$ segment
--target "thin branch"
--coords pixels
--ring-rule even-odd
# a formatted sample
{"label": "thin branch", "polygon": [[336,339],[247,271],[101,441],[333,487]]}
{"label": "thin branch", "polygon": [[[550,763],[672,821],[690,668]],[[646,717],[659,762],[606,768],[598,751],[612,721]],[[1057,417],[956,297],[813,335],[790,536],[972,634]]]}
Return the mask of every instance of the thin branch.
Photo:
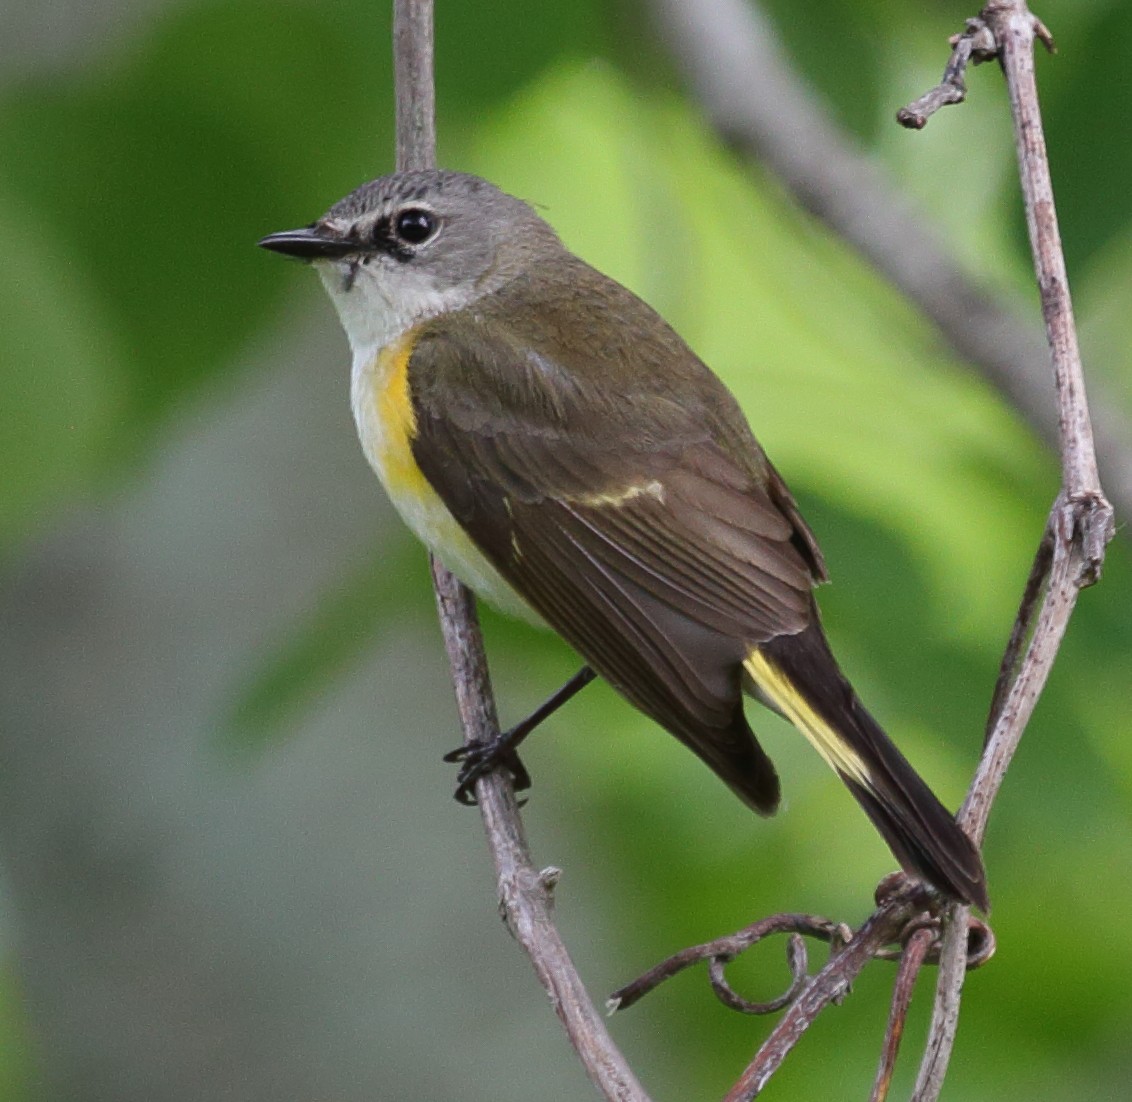
{"label": "thin branch", "polygon": [[968,64],[977,64],[995,57],[995,42],[989,30],[980,19],[967,20],[967,30],[962,34],[951,37],[952,54],[939,84],[912,103],[897,112],[897,122],[910,129],[922,129],[930,117],[943,107],[964,102],[967,95],[965,77]]}
{"label": "thin branch", "polygon": [[[613,1040],[585,989],[554,922],[552,912],[552,891],[558,877],[557,869],[537,870],[531,859],[522,826],[512,784],[506,774],[497,770],[476,781],[476,793],[494,862],[502,912],[510,931],[527,953],[571,1042],[598,1090],[612,1102],[650,1102]],[[442,627],[457,694],[457,702],[466,742],[489,739],[499,730],[489,683],[486,659],[471,594],[434,560],[433,575]]]}
{"label": "thin branch", "polygon": [[924,887],[917,881],[895,876],[892,881],[897,885],[865,923],[817,974],[788,1009],[738,1080],[725,1097],[724,1102],[747,1102],[757,1096],[822,1010],[832,1002],[839,1002],[847,993],[858,974],[887,945],[896,940],[912,920],[923,913],[925,902]]}
{"label": "thin branch", "polygon": [[933,1102],[938,1098],[948,1067],[958,1027],[962,985],[966,974],[963,965],[965,956],[962,933],[969,913],[967,906],[956,903],[949,906],[943,914],[943,934],[931,1025],[911,1102]]}
{"label": "thin branch", "polygon": [[[478,779],[475,790],[495,866],[501,908],[509,929],[527,953],[572,1043],[597,1089],[611,1102],[650,1102],[609,1035],[602,1018],[591,1002],[552,919],[552,891],[558,877],[557,869],[537,870],[531,859],[510,778],[498,770]],[[433,0],[394,0],[394,52],[397,111],[397,166],[401,170],[435,167],[435,116],[433,66]],[[465,744],[488,741],[500,732],[473,596],[434,558],[432,569],[441,628],[451,668]]]}
{"label": "thin branch", "polygon": [[984,749],[997,723],[1012,687],[1020,670],[1024,647],[1033,636],[1034,620],[1039,609],[1040,599],[1046,589],[1053,559],[1054,543],[1048,524],[1039,543],[1023,593],[1016,618],[1002,658],[989,710],[985,732]]}
{"label": "thin branch", "polygon": [[869,1102],[883,1102],[887,1099],[910,1005],[918,975],[938,937],[938,930],[926,925],[916,930],[907,941],[900,959],[878,1072]]}
{"label": "thin branch", "polygon": [[396,162],[398,171],[436,168],[436,156],[433,0],[394,0],[393,36],[396,119]]}
{"label": "thin branch", "polygon": [[[992,37],[1007,82],[1015,130],[1020,179],[1057,394],[1062,485],[1037,554],[1003,664],[1006,676],[1033,616],[1033,604],[1044,583],[1045,592],[1029,642],[1008,691],[1003,692],[1003,676],[997,687],[985,749],[958,820],[977,843],[984,836],[991,807],[1050,671],[1081,588],[1099,579],[1106,546],[1114,531],[1112,509],[1101,490],[1068,283],[1055,210],[1033,64],[1034,38],[1050,44],[1049,32],[1029,11],[1024,0],[992,0],[979,15]],[[944,937],[941,967],[927,1046],[913,1098],[917,1102],[936,1102],[956,1036],[965,957],[959,950],[965,908],[955,907]]]}
{"label": "thin branch", "polygon": [[[769,21],[751,0],[647,0],[655,23],[700,103],[723,138],[775,174],[796,199],[854,247],[930,318],[953,349],[993,384],[1051,448],[1059,444],[1059,421],[1048,387],[1048,349],[1040,331],[1012,300],[986,290],[966,272],[939,234],[930,230],[931,220],[851,138],[793,69]],[[1094,422],[1096,448],[1107,491],[1121,514],[1132,517],[1132,424],[1117,401],[1106,397],[1100,380],[1090,380],[1096,403]]]}

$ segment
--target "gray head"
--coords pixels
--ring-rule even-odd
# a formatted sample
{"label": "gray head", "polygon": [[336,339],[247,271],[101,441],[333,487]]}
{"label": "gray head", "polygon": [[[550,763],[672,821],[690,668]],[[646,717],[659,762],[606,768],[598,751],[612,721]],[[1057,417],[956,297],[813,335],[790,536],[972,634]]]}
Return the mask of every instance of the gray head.
{"label": "gray head", "polygon": [[562,248],[553,230],[525,203],[477,177],[456,172],[424,170],[392,174],[367,183],[334,205],[321,219],[302,229],[273,234],[258,242],[263,247],[313,262],[333,299],[354,349],[381,344],[423,317],[460,308],[510,281]]}

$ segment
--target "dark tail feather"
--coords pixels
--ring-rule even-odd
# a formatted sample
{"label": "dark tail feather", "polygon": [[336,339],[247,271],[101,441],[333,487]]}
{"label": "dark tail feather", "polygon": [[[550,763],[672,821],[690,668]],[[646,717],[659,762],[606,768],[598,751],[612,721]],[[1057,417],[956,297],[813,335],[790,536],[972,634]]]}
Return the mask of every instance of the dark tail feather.
{"label": "dark tail feather", "polygon": [[979,851],[859,701],[834,660],[815,616],[811,626],[796,636],[782,636],[753,650],[744,665],[757,697],[792,721],[841,777],[905,869],[920,876],[951,897],[989,911],[985,874]]}

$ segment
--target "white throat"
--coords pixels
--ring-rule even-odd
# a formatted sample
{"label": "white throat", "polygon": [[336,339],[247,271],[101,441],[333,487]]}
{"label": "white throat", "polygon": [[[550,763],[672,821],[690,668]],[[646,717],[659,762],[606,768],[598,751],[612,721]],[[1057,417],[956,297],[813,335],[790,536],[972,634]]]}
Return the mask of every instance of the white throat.
{"label": "white throat", "polygon": [[419,322],[442,313],[461,309],[476,297],[475,291],[465,287],[438,288],[432,281],[411,270],[390,270],[387,266],[398,262],[381,258],[370,264],[362,265],[347,261],[323,261],[315,265],[339,316],[353,353],[355,365],[360,361],[368,363],[382,350]]}

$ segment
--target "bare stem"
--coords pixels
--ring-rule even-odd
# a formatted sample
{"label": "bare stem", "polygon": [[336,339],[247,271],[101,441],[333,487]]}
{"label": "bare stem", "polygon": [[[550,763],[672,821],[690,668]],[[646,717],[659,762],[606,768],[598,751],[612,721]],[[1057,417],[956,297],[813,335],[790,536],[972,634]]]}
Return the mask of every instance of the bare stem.
{"label": "bare stem", "polygon": [[[590,1000],[552,918],[552,891],[558,877],[557,869],[537,870],[530,856],[510,779],[498,770],[477,780],[475,791],[492,854],[502,910],[510,931],[524,948],[592,1082],[609,1102],[649,1102]],[[435,168],[435,99],[433,73],[433,0],[394,0],[394,49],[397,114],[397,165],[400,170]],[[473,596],[434,558],[432,569],[441,628],[451,668],[465,743],[488,741],[498,734],[498,720]]]}
{"label": "bare stem", "polygon": [[[1059,452],[1062,460],[1062,487],[1052,509],[1011,636],[996,689],[985,748],[958,820],[976,842],[981,842],[995,798],[1052,667],[1081,588],[1099,579],[1106,546],[1114,531],[1112,509],[1101,490],[1064,258],[1061,246],[1033,66],[1035,36],[1050,47],[1049,31],[1028,10],[1025,0],[991,0],[978,19],[991,36],[1006,79],[1014,122],[1021,186],[1057,395]],[[966,929],[965,908],[955,907],[946,928],[932,1022],[913,1102],[936,1102],[955,1040],[965,965],[961,931]],[[1035,600],[1044,587],[1044,595],[1030,633]],[[1030,637],[1020,662],[1015,659],[1028,633]]]}
{"label": "bare stem", "polygon": [[938,935],[935,929],[924,927],[915,931],[908,940],[901,956],[878,1070],[870,1102],[886,1102],[916,981],[920,971]]}
{"label": "bare stem", "polygon": [[[556,869],[537,870],[531,859],[509,776],[497,770],[476,781],[476,794],[493,858],[502,912],[509,929],[527,953],[572,1044],[598,1090],[612,1102],[650,1102],[610,1035],[585,989],[554,922],[552,911],[552,892],[559,875]],[[433,577],[441,623],[457,695],[457,703],[466,742],[487,740],[499,732],[488,676],[487,664],[471,593],[433,559]]]}
{"label": "bare stem", "polygon": [[933,1102],[938,1098],[949,1064],[958,1025],[962,984],[965,976],[967,907],[960,904],[952,904],[945,912],[943,918],[943,935],[931,1026],[911,1102]]}
{"label": "bare stem", "polygon": [[393,37],[396,115],[396,163],[398,171],[436,168],[436,156],[433,0],[393,0]]}

